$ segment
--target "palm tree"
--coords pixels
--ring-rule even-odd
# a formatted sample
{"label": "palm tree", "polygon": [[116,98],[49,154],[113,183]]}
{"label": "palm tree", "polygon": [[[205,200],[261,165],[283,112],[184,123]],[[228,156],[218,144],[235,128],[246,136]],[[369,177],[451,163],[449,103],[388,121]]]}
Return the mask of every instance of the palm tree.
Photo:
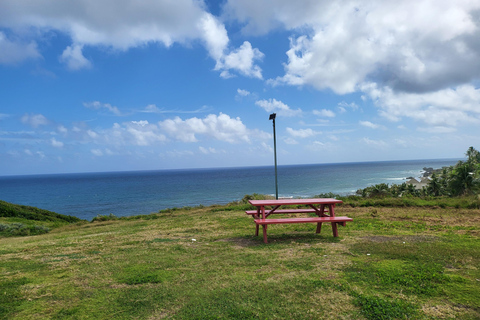
{"label": "palm tree", "polygon": [[433,173],[429,182],[427,186],[427,189],[428,193],[433,195],[434,196],[439,196],[442,192],[442,184],[435,173]]}
{"label": "palm tree", "polygon": [[469,163],[476,164],[478,161],[480,157],[480,152],[476,150],[476,149],[471,146],[472,147],[469,147],[465,155],[467,156],[468,160],[467,160]]}
{"label": "palm tree", "polygon": [[451,173],[450,185],[453,195],[463,195],[472,194],[477,187],[478,183],[474,178],[474,172],[472,172],[469,164],[465,162],[462,166],[457,166]]}

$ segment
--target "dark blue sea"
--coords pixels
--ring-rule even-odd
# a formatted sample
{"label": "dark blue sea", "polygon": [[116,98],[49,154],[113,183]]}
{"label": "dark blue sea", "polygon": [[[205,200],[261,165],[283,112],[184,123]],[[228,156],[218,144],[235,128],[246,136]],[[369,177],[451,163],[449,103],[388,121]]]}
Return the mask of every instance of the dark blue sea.
{"label": "dark blue sea", "polygon": [[[0,200],[18,204],[33,206],[63,214],[89,220],[98,215],[107,215],[111,213],[119,217],[146,214],[169,208],[204,205],[225,204],[242,198],[247,194],[275,194],[275,171],[272,167],[256,167],[147,171],[16,176],[0,176]],[[331,192],[342,195],[353,194],[357,189],[380,183],[397,184],[405,182],[407,177],[421,177],[424,167],[442,168],[457,163],[459,159],[443,159],[439,160],[419,160],[328,164],[278,166],[278,197],[311,197],[319,194]]]}

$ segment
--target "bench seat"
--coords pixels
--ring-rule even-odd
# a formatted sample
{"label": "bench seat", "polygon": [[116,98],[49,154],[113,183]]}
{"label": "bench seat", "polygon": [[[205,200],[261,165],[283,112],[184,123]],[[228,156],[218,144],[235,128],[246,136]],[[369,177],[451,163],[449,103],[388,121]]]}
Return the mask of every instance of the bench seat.
{"label": "bench seat", "polygon": [[[294,209],[282,209],[273,211],[272,214],[285,214],[304,213],[315,213],[317,212],[313,209],[307,208],[298,208]],[[257,210],[249,210],[245,211],[247,215],[254,215],[258,214]],[[328,212],[328,207],[327,209],[323,212]],[[270,211],[271,210],[266,210],[266,212]]]}
{"label": "bench seat", "polygon": [[255,223],[260,225],[275,224],[280,224],[303,223],[321,223],[338,222],[344,224],[348,221],[353,221],[353,219],[345,216],[338,217],[322,217],[300,218],[295,218],[273,219],[254,219]]}
{"label": "bench seat", "polygon": [[263,231],[264,243],[268,243],[267,238],[267,226],[273,224],[282,224],[305,223],[317,223],[316,233],[320,233],[322,224],[325,223],[331,223],[333,234],[334,237],[338,237],[338,232],[337,225],[346,226],[346,222],[353,221],[353,219],[345,216],[337,216],[333,217],[327,216],[329,217],[318,217],[296,218],[270,219],[254,219],[256,226],[257,230],[256,235],[258,235],[258,229],[261,224]]}

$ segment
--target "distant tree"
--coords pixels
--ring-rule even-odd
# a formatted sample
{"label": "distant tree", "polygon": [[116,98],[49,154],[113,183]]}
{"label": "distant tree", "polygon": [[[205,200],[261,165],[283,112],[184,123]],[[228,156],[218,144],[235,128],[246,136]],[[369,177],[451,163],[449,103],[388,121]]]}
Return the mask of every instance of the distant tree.
{"label": "distant tree", "polygon": [[427,193],[434,196],[439,196],[442,194],[443,190],[443,186],[440,180],[435,173],[433,173],[429,182],[426,189],[427,189]]}
{"label": "distant tree", "polygon": [[480,152],[475,149],[473,146],[469,147],[465,155],[466,155],[468,159],[467,162],[472,164],[476,164],[480,162]]}
{"label": "distant tree", "polygon": [[450,187],[452,194],[456,196],[472,194],[478,189],[478,182],[475,178],[475,173],[471,171],[471,167],[469,163],[464,163],[459,166],[457,165],[455,169],[451,171],[450,183]]}

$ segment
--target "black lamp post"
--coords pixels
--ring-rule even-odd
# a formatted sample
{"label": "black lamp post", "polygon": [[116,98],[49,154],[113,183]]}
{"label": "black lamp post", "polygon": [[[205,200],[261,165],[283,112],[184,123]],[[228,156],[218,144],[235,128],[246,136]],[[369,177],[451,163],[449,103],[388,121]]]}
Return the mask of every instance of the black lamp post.
{"label": "black lamp post", "polygon": [[277,172],[277,165],[276,146],[276,140],[275,123],[276,113],[271,113],[273,114],[270,114],[269,120],[273,120],[273,128],[274,146],[274,152],[275,170],[275,180],[276,196],[277,201],[278,199],[278,191]]}

